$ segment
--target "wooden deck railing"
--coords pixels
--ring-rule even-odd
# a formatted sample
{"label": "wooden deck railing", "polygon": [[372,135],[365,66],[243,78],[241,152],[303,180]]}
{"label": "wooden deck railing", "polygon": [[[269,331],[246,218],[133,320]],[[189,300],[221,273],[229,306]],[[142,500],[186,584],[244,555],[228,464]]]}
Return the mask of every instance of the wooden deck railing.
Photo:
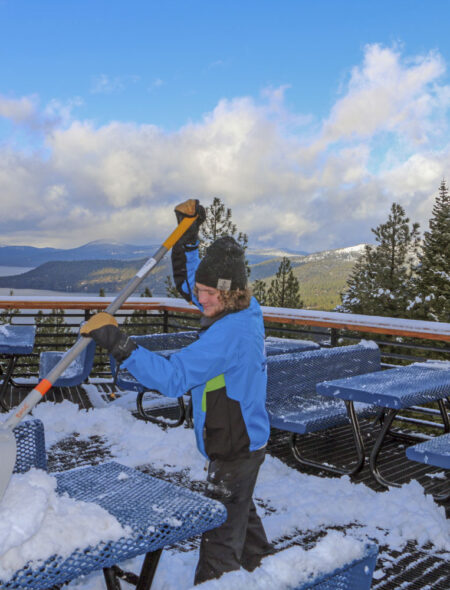
{"label": "wooden deck railing", "polygon": [[[263,307],[263,314],[266,322],[299,326],[313,326],[378,334],[394,335],[401,337],[411,337],[446,342],[450,342],[450,323],[384,317],[309,310]],[[47,309],[80,310],[88,311],[105,309],[113,299],[109,297],[38,297],[2,296],[0,300],[0,309],[7,310],[43,310]],[[131,310],[199,314],[198,309],[181,299],[169,298],[152,298],[132,297],[122,306],[122,310]]]}

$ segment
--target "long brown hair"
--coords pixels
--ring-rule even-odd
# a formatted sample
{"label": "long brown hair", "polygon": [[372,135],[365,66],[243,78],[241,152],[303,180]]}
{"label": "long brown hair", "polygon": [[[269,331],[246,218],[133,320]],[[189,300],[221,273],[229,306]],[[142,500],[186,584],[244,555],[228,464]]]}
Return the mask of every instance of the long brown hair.
{"label": "long brown hair", "polygon": [[224,309],[227,311],[240,311],[249,307],[252,294],[250,288],[243,289],[238,289],[227,291],[219,290],[219,296],[224,305]]}

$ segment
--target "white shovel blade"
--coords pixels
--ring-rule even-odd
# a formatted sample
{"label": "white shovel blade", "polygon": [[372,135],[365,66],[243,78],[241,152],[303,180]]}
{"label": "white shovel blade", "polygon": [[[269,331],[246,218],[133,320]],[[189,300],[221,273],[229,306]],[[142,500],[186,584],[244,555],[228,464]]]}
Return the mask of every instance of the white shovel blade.
{"label": "white shovel blade", "polygon": [[0,500],[2,499],[11,479],[16,460],[16,439],[11,429],[0,427]]}

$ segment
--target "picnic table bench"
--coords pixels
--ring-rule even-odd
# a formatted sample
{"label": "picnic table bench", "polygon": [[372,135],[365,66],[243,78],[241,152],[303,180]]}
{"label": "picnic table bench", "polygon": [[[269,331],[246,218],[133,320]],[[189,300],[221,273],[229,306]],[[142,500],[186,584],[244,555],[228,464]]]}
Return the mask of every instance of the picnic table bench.
{"label": "picnic table bench", "polygon": [[38,419],[26,419],[14,428],[13,433],[15,437],[17,450],[16,455],[16,460],[14,469],[14,473],[24,473],[32,467],[45,470],[47,469],[47,463],[45,445],[44,427],[42,421]]}
{"label": "picnic table bench", "polygon": [[310,350],[318,350],[320,347],[318,343],[308,340],[285,338],[269,336],[265,338],[265,347],[267,356],[297,352],[304,352]]}
{"label": "picnic table bench", "polygon": [[[379,548],[373,543],[361,541],[362,549],[362,555],[352,558],[347,556],[347,563],[333,569],[330,565],[319,566],[316,558],[310,566],[305,558],[300,563],[296,562],[296,554],[292,552],[293,547],[284,550],[264,559],[260,568],[250,572],[242,571],[225,573],[219,580],[212,580],[205,582],[201,585],[202,590],[215,590],[219,587],[226,589],[244,590],[248,588],[270,588],[274,590],[313,590],[369,590],[371,586]],[[318,549],[316,556],[321,552],[323,561],[323,555],[325,550],[320,541],[311,551]],[[189,590],[195,590],[196,586]]]}
{"label": "picnic table bench", "polygon": [[22,355],[29,355],[33,352],[36,330],[36,326],[30,326],[11,324],[0,325],[0,355],[4,356],[8,358],[8,363],[5,372],[0,366],[0,371],[3,375],[2,383],[0,391],[0,405],[6,412],[9,409],[4,402],[4,398],[9,384],[16,385],[13,379],[12,375],[18,359]]}
{"label": "picnic table bench", "polygon": [[[450,469],[450,433],[446,433],[409,447],[406,450],[406,456],[411,460],[438,467],[448,470]],[[434,499],[441,501],[446,501],[450,496],[450,488],[449,490],[438,494],[434,494]]]}
{"label": "picnic table bench", "polygon": [[374,544],[370,543],[366,545],[364,554],[362,558],[356,559],[345,565],[330,572],[317,576],[313,579],[294,588],[293,590],[311,590],[315,588],[317,590],[370,590],[371,586],[378,553],[378,546]]}
{"label": "picnic table bench", "polygon": [[[129,532],[118,540],[101,542],[94,546],[79,547],[68,556],[52,555],[43,563],[29,563],[7,580],[0,580],[2,590],[48,589],[56,584],[62,584],[96,570],[103,569],[107,590],[117,590],[119,586],[118,578],[124,578],[136,585],[139,590],[149,590],[162,550],[175,543],[193,537],[222,524],[226,517],[226,510],[221,503],[204,497],[199,494],[114,462],[55,473],[58,493],[66,493],[74,499],[98,504],[118,519],[122,526],[130,527]],[[26,421],[15,429],[19,457],[30,456],[28,463],[16,464],[16,472],[23,472],[30,468],[35,459],[37,467],[43,468],[41,452],[33,453],[31,441],[42,448],[44,440],[42,425],[38,420]],[[118,564],[123,561],[144,554],[145,556],[139,575],[123,571]]]}
{"label": "picnic table bench", "polygon": [[[450,364],[445,369],[430,363],[417,363],[415,364],[357,376],[332,380],[318,384],[316,388],[318,394],[334,399],[340,399],[345,401],[351,420],[356,422],[357,418],[352,410],[355,402],[363,402],[371,404],[373,408],[383,408],[385,412],[382,426],[371,450],[369,463],[371,472],[376,481],[386,488],[399,485],[384,478],[378,469],[378,457],[384,441],[399,410],[431,402],[437,402],[440,410],[443,423],[446,432],[450,431],[449,419],[445,408],[444,401],[450,394]],[[439,366],[444,367],[444,363]]]}
{"label": "picnic table bench", "polygon": [[[53,384],[53,387],[71,387],[80,385],[87,380],[91,372],[93,366],[96,347],[94,341],[91,341],[78,357],[74,359],[61,375],[57,379]],[[39,375],[39,379],[45,378],[58,363],[68,351],[45,351],[40,353]]]}
{"label": "picnic table bench", "polygon": [[[349,419],[346,407],[348,403],[336,398],[331,399],[316,394],[316,384],[326,380],[381,370],[379,347],[374,342],[363,342],[355,345],[270,356],[267,360],[268,378],[266,407],[268,411],[271,427],[290,432],[290,446],[294,456],[301,464],[326,470],[335,473],[353,475],[361,469],[364,463],[364,449],[357,419]],[[320,431],[339,426],[350,423],[354,439],[357,460],[353,467],[346,469],[303,457],[298,447],[299,435]],[[349,408],[350,414],[358,413],[360,417],[368,417],[376,414],[374,407],[368,404],[358,404]]]}
{"label": "picnic table bench", "polygon": [[430,439],[415,445],[411,446],[406,449],[406,454],[409,459],[426,464],[428,464],[446,469],[450,469],[450,432]]}

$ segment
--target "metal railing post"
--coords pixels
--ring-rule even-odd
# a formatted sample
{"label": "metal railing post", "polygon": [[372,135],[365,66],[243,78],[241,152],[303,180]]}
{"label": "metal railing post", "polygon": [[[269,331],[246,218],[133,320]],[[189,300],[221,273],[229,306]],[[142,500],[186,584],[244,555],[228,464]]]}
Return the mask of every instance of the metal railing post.
{"label": "metal railing post", "polygon": [[330,331],[330,343],[331,347],[335,347],[338,346],[339,334],[339,330],[336,328],[331,328]]}

